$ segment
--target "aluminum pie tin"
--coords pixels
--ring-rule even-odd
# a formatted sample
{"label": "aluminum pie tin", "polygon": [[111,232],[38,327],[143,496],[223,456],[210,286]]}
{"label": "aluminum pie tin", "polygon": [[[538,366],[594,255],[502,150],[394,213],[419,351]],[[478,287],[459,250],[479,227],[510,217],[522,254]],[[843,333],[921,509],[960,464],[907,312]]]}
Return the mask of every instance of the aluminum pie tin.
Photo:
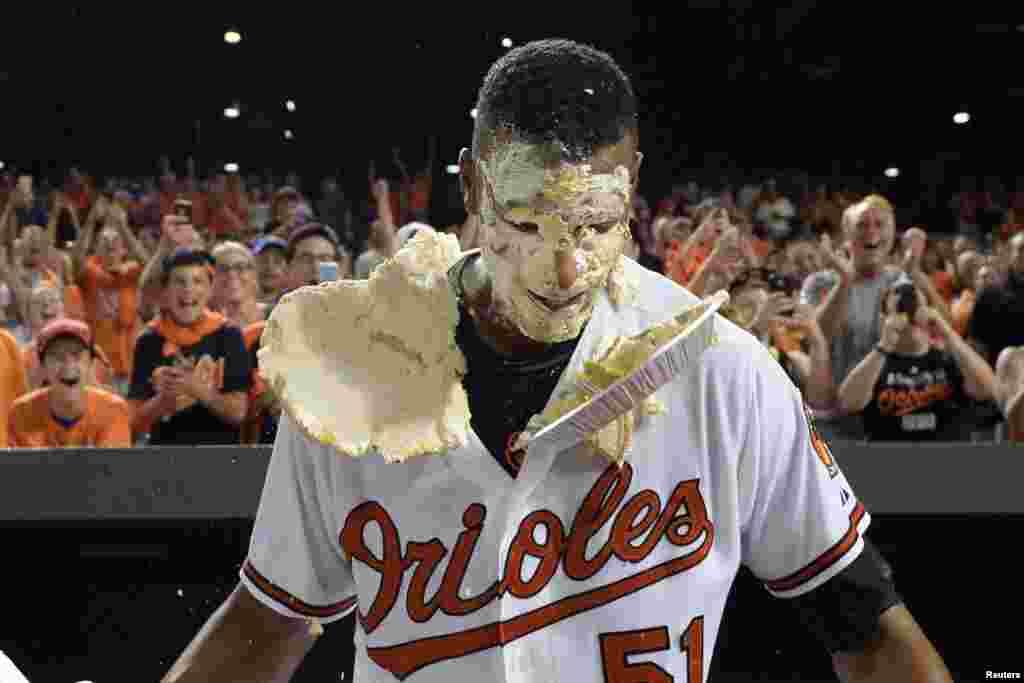
{"label": "aluminum pie tin", "polygon": [[578,406],[536,432],[530,439],[530,443],[554,444],[560,449],[569,447],[601,429],[636,407],[659,389],[677,377],[700,358],[705,351],[716,342],[715,314],[729,299],[728,292],[720,291],[704,299],[674,318],[678,321],[687,320],[685,328],[655,351],[643,365],[594,396],[584,404]]}

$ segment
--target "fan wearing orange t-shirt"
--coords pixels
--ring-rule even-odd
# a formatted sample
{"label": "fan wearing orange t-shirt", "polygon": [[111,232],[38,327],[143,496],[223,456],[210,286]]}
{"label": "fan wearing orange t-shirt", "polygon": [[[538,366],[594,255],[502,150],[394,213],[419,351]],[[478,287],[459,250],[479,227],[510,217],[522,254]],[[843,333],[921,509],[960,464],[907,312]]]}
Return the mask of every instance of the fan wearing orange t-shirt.
{"label": "fan wearing orange t-shirt", "polygon": [[19,398],[11,408],[8,429],[11,448],[131,447],[130,423],[131,418],[127,402],[118,396],[87,384],[86,378],[91,374],[95,353],[91,331],[80,321],[64,318],[48,324],[38,338],[40,362],[49,385]]}
{"label": "fan wearing orange t-shirt", "polygon": [[[103,350],[109,360],[113,376],[112,383],[119,393],[125,394],[130,383],[134,343],[140,327],[138,296],[138,287],[143,265],[150,259],[147,250],[129,229],[126,214],[122,208],[104,205],[98,218],[106,222],[96,239],[96,254],[86,258],[93,241],[98,220],[89,220],[72,253],[79,284],[82,291],[87,321],[93,331],[97,346]],[[129,251],[134,260],[129,260]]]}
{"label": "fan wearing orange t-shirt", "polygon": [[[30,391],[46,386],[46,375],[39,358],[38,341],[43,330],[53,321],[68,317],[63,299],[56,289],[48,285],[43,285],[34,289],[29,300],[27,326],[29,334],[28,343],[24,344],[21,350],[28,389]],[[94,363],[93,370],[87,378],[87,384],[104,388],[110,388],[109,362],[102,356],[102,362]]]}
{"label": "fan wearing orange t-shirt", "polygon": [[[12,406],[18,398],[26,393],[26,376],[16,339],[6,331],[0,329],[0,416],[9,414]],[[0,448],[5,448],[9,446],[8,419],[0,419]]]}

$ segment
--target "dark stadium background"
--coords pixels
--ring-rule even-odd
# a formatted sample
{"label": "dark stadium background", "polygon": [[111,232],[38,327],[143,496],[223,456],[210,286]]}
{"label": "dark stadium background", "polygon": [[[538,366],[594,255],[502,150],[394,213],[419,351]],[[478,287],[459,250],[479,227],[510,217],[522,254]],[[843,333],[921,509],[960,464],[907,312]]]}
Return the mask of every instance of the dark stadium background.
{"label": "dark stadium background", "polygon": [[[439,136],[438,182],[446,183],[443,168],[471,138],[470,110],[487,66],[503,52],[502,37],[521,43],[542,37],[565,37],[589,42],[613,54],[632,77],[641,107],[644,153],[642,193],[662,197],[675,182],[697,176],[716,184],[720,176],[802,169],[815,178],[852,178],[878,186],[925,220],[946,206],[962,175],[998,175],[1008,183],[1017,172],[1019,123],[1024,105],[1024,75],[1019,68],[1024,9],[1014,4],[943,4],[713,1],[673,3],[477,3],[476,7],[413,3],[344,3],[316,9],[280,4],[203,3],[158,8],[88,5],[75,8],[21,3],[6,9],[0,76],[4,105],[0,128],[0,160],[58,176],[74,163],[98,176],[156,174],[156,158],[166,153],[180,172],[186,156],[195,155],[202,173],[236,161],[244,174],[270,167],[280,174],[296,169],[313,183],[325,173],[340,174],[349,193],[365,196],[367,161],[376,157],[381,172],[394,173],[390,149],[398,145],[411,168],[424,160],[427,136]],[[241,44],[226,45],[222,34],[231,27],[242,32]],[[239,119],[224,119],[223,109],[236,101],[243,107]],[[968,126],[954,126],[951,116],[962,109],[973,116]],[[881,175],[888,165],[902,169],[896,182]],[[444,192],[438,192],[435,211],[443,212]],[[287,98],[298,103],[295,113],[284,110]]]}

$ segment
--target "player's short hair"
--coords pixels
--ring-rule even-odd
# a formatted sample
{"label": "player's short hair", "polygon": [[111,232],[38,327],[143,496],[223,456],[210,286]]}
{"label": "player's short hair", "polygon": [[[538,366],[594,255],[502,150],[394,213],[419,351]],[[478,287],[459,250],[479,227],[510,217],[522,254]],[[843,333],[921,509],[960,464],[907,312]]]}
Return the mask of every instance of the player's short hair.
{"label": "player's short hair", "polygon": [[578,163],[592,156],[599,148],[617,143],[628,133],[638,131],[636,99],[630,80],[611,56],[592,47],[563,39],[548,39],[528,43],[510,51],[492,65],[479,92],[472,150],[475,159],[488,143],[490,134],[502,127],[511,129],[520,141],[530,144],[560,143],[568,162]]}

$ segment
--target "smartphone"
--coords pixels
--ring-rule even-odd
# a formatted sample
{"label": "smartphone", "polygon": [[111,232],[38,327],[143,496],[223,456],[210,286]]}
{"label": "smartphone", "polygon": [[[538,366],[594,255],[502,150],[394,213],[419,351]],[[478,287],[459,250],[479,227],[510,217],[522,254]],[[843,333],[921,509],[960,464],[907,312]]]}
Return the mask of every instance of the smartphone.
{"label": "smartphone", "polygon": [[319,283],[328,282],[338,280],[339,276],[339,269],[338,262],[319,262],[318,266],[319,270]]}

